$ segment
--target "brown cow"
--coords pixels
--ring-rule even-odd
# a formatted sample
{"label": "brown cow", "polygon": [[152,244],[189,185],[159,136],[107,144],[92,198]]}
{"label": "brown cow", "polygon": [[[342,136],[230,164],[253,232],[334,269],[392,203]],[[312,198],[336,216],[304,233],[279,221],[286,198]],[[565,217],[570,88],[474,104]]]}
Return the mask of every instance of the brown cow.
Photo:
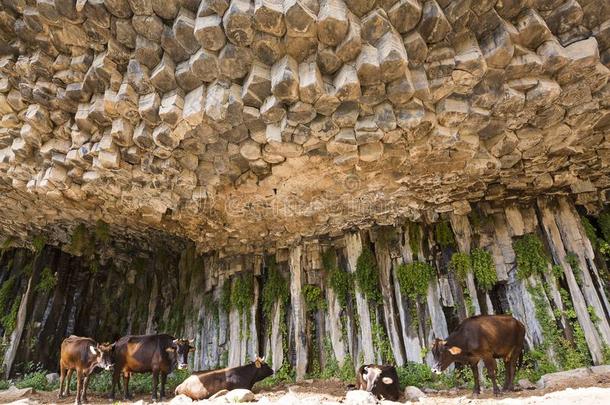
{"label": "brown cow", "polygon": [[205,399],[224,389],[231,390],[241,388],[251,390],[254,384],[272,375],[273,371],[263,359],[258,358],[250,364],[237,367],[208,371],[197,372],[193,374],[180,384],[175,390],[176,395],[184,394],[194,400],[198,400]]}
{"label": "brown cow", "polygon": [[152,372],[153,381],[152,394],[152,399],[156,401],[159,376],[161,381],[160,394],[162,400],[165,395],[165,386],[167,375],[176,368],[185,370],[188,366],[188,353],[195,349],[191,346],[192,340],[178,339],[166,334],[157,335],[126,336],[119,339],[115,344],[115,368],[110,397],[114,398],[116,386],[122,372],[124,385],[123,389],[125,400],[130,398],[128,385],[131,373],[141,373]]}
{"label": "brown cow", "polygon": [[436,364],[431,370],[439,374],[454,362],[469,364],[474,375],[475,383],[473,393],[476,397],[480,392],[480,387],[477,363],[482,359],[492,381],[494,394],[499,396],[499,390],[496,381],[496,358],[503,358],[506,371],[506,377],[503,390],[513,390],[513,382],[518,362],[522,361],[522,353],[524,346],[525,328],[522,323],[509,315],[480,315],[465,319],[449,337],[445,340],[436,339],[432,349]]}
{"label": "brown cow", "polygon": [[356,389],[369,391],[378,398],[393,401],[397,401],[400,396],[400,387],[397,372],[395,367],[390,365],[380,365],[371,364],[367,365],[364,365],[359,368],[356,378]]}
{"label": "brown cow", "polygon": [[[87,388],[90,375],[96,366],[109,370],[113,367],[113,353],[114,345],[108,344],[99,344],[92,339],[72,335],[62,341],[60,356],[60,383],[59,398],[69,395],[69,386],[74,369],[77,373],[77,390],[75,403],[79,405],[82,401],[87,402]],[[64,395],[64,385],[65,383],[66,389]]]}

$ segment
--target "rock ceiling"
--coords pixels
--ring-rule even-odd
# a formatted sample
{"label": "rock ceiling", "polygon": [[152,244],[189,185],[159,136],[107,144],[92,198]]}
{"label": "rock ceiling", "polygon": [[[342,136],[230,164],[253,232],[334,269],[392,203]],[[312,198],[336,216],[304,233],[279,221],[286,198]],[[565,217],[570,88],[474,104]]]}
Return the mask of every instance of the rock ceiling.
{"label": "rock ceiling", "polygon": [[471,202],[561,193],[573,194],[579,203],[593,205],[607,201],[610,184],[610,3],[606,0],[427,0],[89,0],[0,0],[0,234],[22,237],[39,229],[63,229],[65,235],[77,223],[104,220],[123,236],[131,233],[174,235],[194,240],[202,250],[222,248],[244,250],[337,231],[355,225],[392,222],[401,216],[413,219],[445,212],[468,213]]}

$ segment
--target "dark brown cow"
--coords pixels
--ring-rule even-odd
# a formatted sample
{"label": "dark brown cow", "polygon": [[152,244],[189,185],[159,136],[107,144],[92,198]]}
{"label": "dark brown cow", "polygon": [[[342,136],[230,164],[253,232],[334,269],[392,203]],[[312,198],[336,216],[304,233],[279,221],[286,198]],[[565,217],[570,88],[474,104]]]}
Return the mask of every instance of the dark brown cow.
{"label": "dark brown cow", "polygon": [[224,389],[231,390],[241,388],[251,390],[254,384],[272,375],[273,371],[263,359],[258,358],[253,362],[247,365],[231,368],[227,368],[211,371],[196,372],[189,377],[178,386],[175,390],[176,395],[184,394],[194,400],[198,400],[205,399]]}
{"label": "dark brown cow", "polygon": [[[62,341],[60,356],[60,383],[59,398],[69,395],[69,386],[74,369],[77,373],[77,390],[75,403],[87,402],[87,388],[90,376],[95,367],[99,367],[109,370],[113,367],[113,353],[114,345],[108,344],[100,344],[89,338],[72,335]],[[64,383],[66,388],[64,394]]]}
{"label": "dark brown cow", "polygon": [[432,370],[439,374],[454,362],[470,365],[475,381],[473,393],[476,397],[480,392],[480,387],[477,363],[482,359],[492,381],[494,394],[499,396],[499,391],[496,381],[496,358],[503,358],[506,371],[506,377],[503,390],[513,390],[513,381],[517,367],[517,363],[521,361],[524,346],[525,328],[522,323],[509,315],[481,315],[465,319],[458,327],[446,340],[435,339],[432,351],[436,363]]}
{"label": "dark brown cow", "polygon": [[398,401],[400,394],[400,389],[398,376],[395,367],[390,365],[380,365],[371,364],[367,365],[364,365],[359,368],[356,378],[356,389],[369,391],[378,398],[393,401]]}
{"label": "dark brown cow", "polygon": [[123,390],[125,400],[130,398],[128,385],[131,373],[143,373],[152,372],[153,385],[152,390],[152,399],[156,401],[159,378],[161,383],[160,392],[160,398],[163,399],[165,395],[165,386],[167,375],[172,372],[175,368],[184,369],[188,367],[188,353],[195,349],[191,345],[192,341],[184,339],[178,339],[166,334],[156,335],[126,336],[119,339],[115,344],[115,370],[112,383],[111,398],[114,398],[116,386],[119,382],[120,375],[123,374]]}

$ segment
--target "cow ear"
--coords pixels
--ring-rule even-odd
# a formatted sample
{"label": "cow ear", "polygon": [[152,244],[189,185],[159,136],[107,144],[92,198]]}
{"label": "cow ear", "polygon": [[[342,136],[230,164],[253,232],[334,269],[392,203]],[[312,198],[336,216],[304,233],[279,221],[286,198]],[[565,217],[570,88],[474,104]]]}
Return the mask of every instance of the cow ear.
{"label": "cow ear", "polygon": [[176,349],[172,347],[168,347],[167,349],[166,347],[166,352],[171,353],[175,352],[176,350]]}
{"label": "cow ear", "polygon": [[97,356],[97,352],[96,348],[92,347],[94,346],[89,346],[89,349],[91,353],[92,354],[96,356]]}
{"label": "cow ear", "polygon": [[261,363],[259,359],[257,358],[255,361],[255,367],[257,368],[261,368]]}
{"label": "cow ear", "polygon": [[393,379],[389,377],[383,377],[382,380],[383,383],[387,385],[392,384],[393,384]]}
{"label": "cow ear", "polygon": [[462,351],[462,349],[456,346],[452,346],[452,347],[448,349],[451,354],[453,355],[457,355],[461,353]]}
{"label": "cow ear", "polygon": [[189,352],[194,352],[195,351],[195,347],[191,346],[189,346]]}

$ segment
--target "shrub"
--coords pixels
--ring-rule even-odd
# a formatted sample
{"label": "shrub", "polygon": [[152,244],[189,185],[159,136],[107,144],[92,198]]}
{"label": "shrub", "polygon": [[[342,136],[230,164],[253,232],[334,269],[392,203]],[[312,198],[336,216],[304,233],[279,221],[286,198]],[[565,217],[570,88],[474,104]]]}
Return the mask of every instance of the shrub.
{"label": "shrub", "polygon": [[429,284],[435,275],[435,271],[429,264],[422,262],[412,262],[414,263],[403,264],[397,267],[397,276],[402,293],[413,299],[426,296]]}
{"label": "shrub", "polygon": [[372,252],[368,246],[365,246],[357,260],[356,273],[355,271],[356,283],[360,291],[365,295],[368,300],[372,301],[379,302],[381,298],[378,275],[377,266],[375,259]]}
{"label": "shrub", "polygon": [[415,223],[409,223],[408,229],[409,237],[409,245],[412,252],[414,258],[416,258],[418,254],[421,242],[421,233],[420,229],[419,224]]}
{"label": "shrub", "polygon": [[581,222],[585,231],[585,233],[591,244],[594,250],[597,246],[598,245],[598,241],[595,228],[591,223],[587,217],[583,216],[581,218]]}

